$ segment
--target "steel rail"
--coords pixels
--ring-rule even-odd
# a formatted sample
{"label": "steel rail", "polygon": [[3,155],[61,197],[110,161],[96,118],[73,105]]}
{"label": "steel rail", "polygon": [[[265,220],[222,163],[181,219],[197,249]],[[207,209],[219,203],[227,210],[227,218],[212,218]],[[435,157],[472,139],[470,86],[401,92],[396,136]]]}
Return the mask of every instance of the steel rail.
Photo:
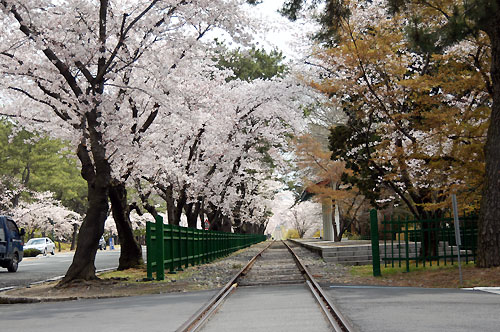
{"label": "steel rail", "polygon": [[298,257],[288,244],[284,241],[282,241],[288,249],[292,255],[298,266],[301,271],[306,279],[306,283],[309,287],[315,298],[317,299],[327,318],[330,322],[335,331],[344,332],[352,332],[356,331],[352,325],[341,313],[337,306],[331,301],[312,275]]}
{"label": "steel rail", "polygon": [[228,283],[215,295],[202,307],[195,313],[184,323],[175,331],[178,332],[190,332],[198,330],[211,316],[215,312],[218,307],[229,294],[237,287],[236,280],[247,272],[253,265],[258,257],[276,241],[272,241],[272,242],[250,260],[238,273],[234,275]]}
{"label": "steel rail", "polygon": [[323,312],[330,324],[334,329],[336,331],[344,331],[340,325],[338,323],[335,318],[332,314],[329,309],[324,302],[321,297],[316,290],[309,280],[306,280],[306,283],[320,306]]}

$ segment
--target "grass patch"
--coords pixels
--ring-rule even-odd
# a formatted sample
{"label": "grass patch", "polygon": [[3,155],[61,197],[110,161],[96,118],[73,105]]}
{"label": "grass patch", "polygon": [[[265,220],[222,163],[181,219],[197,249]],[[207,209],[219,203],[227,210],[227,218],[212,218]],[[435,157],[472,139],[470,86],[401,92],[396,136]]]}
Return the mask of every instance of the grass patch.
{"label": "grass patch", "polygon": [[187,269],[182,271],[178,271],[174,274],[169,274],[167,269],[165,272],[165,280],[159,281],[156,280],[156,273],[153,273],[153,280],[146,280],[147,276],[147,271],[144,267],[144,269],[130,269],[119,271],[114,271],[106,272],[99,274],[99,278],[104,279],[113,279],[120,280],[131,283],[135,283],[139,282],[143,283],[154,282],[175,282],[190,277],[193,273],[193,269]]}
{"label": "grass patch", "polygon": [[116,271],[111,271],[102,273],[98,276],[102,279],[125,279],[128,281],[134,281],[138,279],[141,279],[146,277],[146,270],[142,269],[126,269],[128,270]]}
{"label": "grass patch", "polygon": [[[381,270],[382,276],[390,276],[399,274],[416,273],[424,273],[432,271],[457,270],[458,272],[458,264],[449,264],[445,265],[441,263],[437,266],[437,262],[433,262],[431,267],[426,261],[426,267],[420,264],[416,268],[414,264],[410,264],[410,272],[406,272],[406,267],[404,263],[400,267],[396,265],[393,267],[390,265],[387,266],[381,265]],[[363,265],[361,266],[353,266],[351,270],[351,275],[363,277],[368,277],[373,275],[373,269],[372,265]],[[475,267],[475,263],[471,263],[467,264],[462,264],[462,269],[471,268]]]}
{"label": "grass patch", "polygon": [[[410,266],[410,272],[406,272],[406,266],[399,267],[381,266],[382,277],[373,277],[372,265],[358,266],[353,266],[350,271],[352,276],[356,279],[358,283],[395,286],[432,287],[445,288],[456,288],[460,287],[459,278],[459,271],[458,264],[450,265],[438,265],[434,263],[431,267],[426,263],[426,267],[420,266],[418,267]],[[468,264],[462,264],[463,287],[496,287],[500,286],[500,267],[483,269],[477,268],[472,262]]]}
{"label": "grass patch", "polygon": [[59,242],[55,242],[56,244],[56,249],[58,252],[61,251],[61,252],[66,251],[70,251],[71,245],[70,243],[66,243],[62,242],[60,244],[60,248],[61,250],[59,250]]}

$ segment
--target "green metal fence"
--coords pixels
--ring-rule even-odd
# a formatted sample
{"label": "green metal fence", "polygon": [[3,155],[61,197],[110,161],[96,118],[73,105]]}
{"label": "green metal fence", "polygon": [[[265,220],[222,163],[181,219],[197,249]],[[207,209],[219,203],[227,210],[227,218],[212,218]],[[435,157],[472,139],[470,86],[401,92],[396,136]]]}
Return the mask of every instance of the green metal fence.
{"label": "green metal fence", "polygon": [[146,229],[147,261],[147,278],[153,280],[153,272],[156,272],[156,280],[164,280],[166,268],[171,273],[182,270],[182,267],[206,263],[220,257],[226,256],[235,251],[266,240],[266,236],[257,234],[239,234],[214,231],[209,231],[172,225],[164,224],[162,216],[158,216],[156,223],[146,222]]}
{"label": "green metal fence", "polygon": [[[411,220],[407,218],[385,219],[380,222],[380,230],[375,209],[371,215],[372,252],[374,268],[374,275],[380,275],[380,270],[375,266],[381,262],[386,266],[400,267],[404,264],[408,273],[410,269],[410,265],[419,266],[447,264],[457,263],[458,249],[456,242],[453,217],[424,220]],[[465,263],[473,262],[476,258],[477,240],[477,216],[464,214],[460,219],[460,236],[461,240],[460,253]],[[380,256],[376,257],[375,249],[380,252]]]}

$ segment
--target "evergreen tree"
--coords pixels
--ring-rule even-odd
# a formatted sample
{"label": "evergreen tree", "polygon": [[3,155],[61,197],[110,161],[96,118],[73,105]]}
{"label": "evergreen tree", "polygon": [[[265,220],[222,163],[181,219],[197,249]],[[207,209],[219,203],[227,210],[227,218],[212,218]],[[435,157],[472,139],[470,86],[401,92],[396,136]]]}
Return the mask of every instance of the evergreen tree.
{"label": "evergreen tree", "polygon": [[[8,176],[14,178],[26,188],[36,192],[52,191],[54,198],[62,202],[64,206],[78,213],[83,214],[86,207],[86,184],[80,175],[76,159],[72,156],[71,151],[67,150],[65,143],[59,140],[51,139],[39,134],[35,134],[22,129],[17,128],[15,124],[4,120],[0,120],[0,176]],[[13,198],[18,201],[19,196]]]}
{"label": "evergreen tree", "polygon": [[287,69],[283,62],[285,58],[281,52],[275,49],[268,53],[266,50],[253,47],[249,50],[244,50],[238,49],[230,51],[228,50],[223,50],[220,56],[217,60],[220,68],[233,70],[234,75],[227,79],[228,81],[238,79],[249,81],[257,79],[270,79],[274,77],[283,77]]}

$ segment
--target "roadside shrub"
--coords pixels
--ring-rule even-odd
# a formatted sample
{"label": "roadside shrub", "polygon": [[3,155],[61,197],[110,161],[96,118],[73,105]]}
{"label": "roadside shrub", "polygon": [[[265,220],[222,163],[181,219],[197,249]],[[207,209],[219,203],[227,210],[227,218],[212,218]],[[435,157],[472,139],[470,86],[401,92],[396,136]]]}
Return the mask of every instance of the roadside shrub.
{"label": "roadside shrub", "polygon": [[43,252],[39,251],[41,250],[35,249],[28,249],[24,250],[24,257],[35,257]]}
{"label": "roadside shrub", "polygon": [[286,233],[284,238],[287,239],[296,239],[300,238],[299,235],[298,231],[294,229],[288,229]]}

